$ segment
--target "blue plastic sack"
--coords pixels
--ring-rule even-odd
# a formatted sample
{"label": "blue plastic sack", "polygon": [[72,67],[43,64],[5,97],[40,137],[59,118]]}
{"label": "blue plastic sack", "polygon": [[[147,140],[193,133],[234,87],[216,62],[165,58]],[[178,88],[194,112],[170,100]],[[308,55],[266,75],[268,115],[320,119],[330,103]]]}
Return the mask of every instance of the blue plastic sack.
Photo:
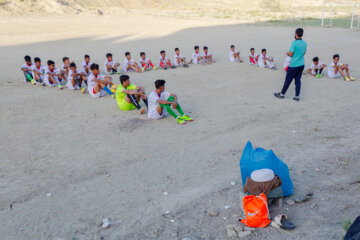
{"label": "blue plastic sack", "polygon": [[289,196],[293,195],[293,184],[290,177],[288,167],[285,163],[276,156],[272,150],[266,150],[262,148],[257,148],[254,150],[252,145],[250,141],[246,144],[242,156],[240,160],[240,169],[243,186],[244,186],[246,182],[246,178],[251,176],[252,171],[265,168],[272,169],[276,175],[278,175],[282,182],[282,188],[284,196]]}

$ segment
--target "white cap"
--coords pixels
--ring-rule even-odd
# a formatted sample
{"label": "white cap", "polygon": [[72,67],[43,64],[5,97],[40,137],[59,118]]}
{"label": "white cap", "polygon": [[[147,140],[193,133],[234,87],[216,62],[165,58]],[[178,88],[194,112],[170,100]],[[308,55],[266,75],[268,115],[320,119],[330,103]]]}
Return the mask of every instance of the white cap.
{"label": "white cap", "polygon": [[270,181],[274,179],[275,175],[273,171],[274,170],[268,169],[260,169],[252,172],[250,177],[251,177],[252,180],[256,182],[265,182]]}

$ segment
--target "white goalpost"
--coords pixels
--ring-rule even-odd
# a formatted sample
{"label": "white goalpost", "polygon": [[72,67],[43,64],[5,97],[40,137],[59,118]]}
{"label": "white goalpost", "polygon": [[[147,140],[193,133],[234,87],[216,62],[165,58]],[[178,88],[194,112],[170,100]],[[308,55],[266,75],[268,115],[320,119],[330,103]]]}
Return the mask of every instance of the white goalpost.
{"label": "white goalpost", "polygon": [[[324,28],[324,24],[325,18],[326,7],[329,7],[329,11],[330,17],[329,16],[330,23],[330,27],[334,26],[333,25],[333,7],[340,6],[352,6],[352,12],[350,26],[349,25],[350,29],[356,28],[354,26],[354,20],[356,13],[357,15],[357,28],[360,29],[360,2],[344,2],[328,1],[324,1],[323,3],[322,16],[321,27]],[[357,9],[358,7],[358,11],[357,13]]]}

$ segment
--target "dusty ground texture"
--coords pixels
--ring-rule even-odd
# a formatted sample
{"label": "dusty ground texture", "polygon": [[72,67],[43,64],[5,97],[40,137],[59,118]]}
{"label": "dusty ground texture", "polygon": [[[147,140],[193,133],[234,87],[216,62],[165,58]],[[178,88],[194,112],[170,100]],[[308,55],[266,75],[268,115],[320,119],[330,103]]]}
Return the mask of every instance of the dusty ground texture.
{"label": "dusty ground texture", "polygon": [[[340,223],[347,218],[354,219],[359,213],[360,184],[351,184],[359,179],[360,134],[359,81],[348,83],[338,79],[304,77],[300,102],[293,102],[294,86],[290,88],[285,100],[275,99],[272,94],[281,88],[285,74],[282,70],[272,71],[243,64],[229,64],[227,58],[229,47],[232,43],[247,57],[249,47],[267,48],[270,55],[274,56],[280,69],[293,36],[294,28],[234,24],[220,26],[215,23],[185,20],[164,23],[164,19],[112,18],[114,25],[109,32],[104,26],[110,19],[106,17],[81,18],[76,16],[69,18],[56,17],[45,22],[43,18],[1,18],[0,26],[4,34],[0,35],[2,57],[0,63],[3,68],[0,81],[1,94],[0,157],[0,237],[7,240],[30,239],[157,239],[227,239],[226,224],[236,224],[242,213],[240,209],[241,180],[238,163],[246,142],[250,139],[255,146],[271,149],[288,164],[294,185],[294,198],[311,190],[314,194],[310,201],[292,206],[284,205],[282,209],[297,226],[292,232],[282,232],[272,228],[258,229],[251,235],[251,239],[340,239],[344,234]],[[148,72],[143,74],[130,74],[132,82],[145,87],[150,93],[155,79],[164,78],[167,82],[166,89],[177,94],[185,111],[195,118],[194,122],[179,127],[172,118],[154,121],[135,112],[121,112],[110,97],[98,99],[66,89],[62,91],[23,83],[23,78],[19,70],[25,54],[42,57],[43,63],[52,58],[59,67],[62,56],[68,56],[79,65],[85,52],[90,54],[93,62],[104,63],[104,54],[111,51],[122,64],[124,51],[130,51],[136,60],[140,51],[145,51],[155,62],[161,49],[165,49],[172,60],[174,47],[180,47],[184,56],[190,57],[194,44],[207,45],[218,62],[211,66],[192,66],[187,69]],[[343,62],[350,64],[353,76],[360,80],[358,49],[360,42],[359,33],[341,29],[305,28],[304,39],[308,42],[307,65],[315,54],[328,65],[333,53],[340,53]],[[110,218],[111,228],[104,229],[97,225],[103,218]],[[211,207],[218,209],[220,216],[212,217],[205,212]],[[138,27],[140,22],[146,27],[142,29],[132,27],[131,23]],[[231,186],[229,181],[236,181],[237,185]]]}

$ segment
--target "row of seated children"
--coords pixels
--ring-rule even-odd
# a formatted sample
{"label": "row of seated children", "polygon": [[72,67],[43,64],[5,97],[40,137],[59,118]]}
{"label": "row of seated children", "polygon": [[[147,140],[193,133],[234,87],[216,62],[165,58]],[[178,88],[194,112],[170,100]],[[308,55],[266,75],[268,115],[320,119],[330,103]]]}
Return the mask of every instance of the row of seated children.
{"label": "row of seated children", "polygon": [[[263,68],[269,68],[275,70],[276,70],[274,59],[274,58],[268,55],[266,49],[262,49],[261,54],[256,54],[254,48],[251,48],[250,51],[248,63]],[[236,51],[234,45],[231,45],[230,48],[229,57],[229,61],[232,62],[243,62],[243,61],[240,57],[240,51]]]}
{"label": "row of seated children", "polygon": [[[309,75],[314,76],[317,78],[321,78],[323,73],[324,69],[327,68],[327,73],[328,77],[333,79],[342,77],[345,81],[349,82],[350,81],[355,81],[355,77],[354,79],[350,74],[349,66],[350,65],[341,63],[339,54],[334,54],[333,56],[333,60],[328,66],[320,61],[318,57],[314,57],[312,60],[312,64],[311,65],[308,69],[304,71],[304,74],[311,74]],[[291,59],[291,58],[287,57],[285,60],[284,65],[284,70],[286,71],[290,63]]]}

